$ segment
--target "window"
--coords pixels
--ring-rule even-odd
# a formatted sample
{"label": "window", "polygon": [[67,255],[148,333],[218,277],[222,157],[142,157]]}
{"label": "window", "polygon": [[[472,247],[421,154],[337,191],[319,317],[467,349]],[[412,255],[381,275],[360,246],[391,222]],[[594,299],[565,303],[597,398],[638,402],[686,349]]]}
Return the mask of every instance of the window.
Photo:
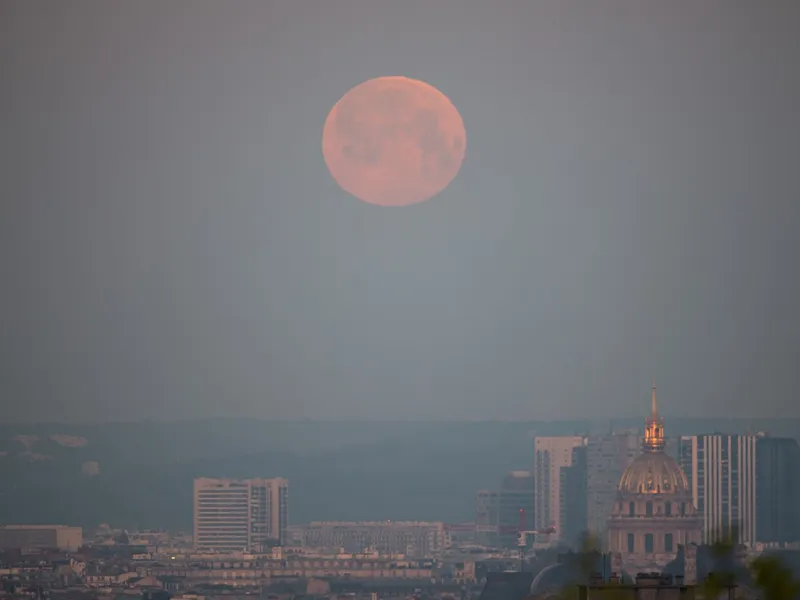
{"label": "window", "polygon": [[629,516],[633,517],[634,515],[635,517],[635,504],[634,502],[630,502],[629,505]]}
{"label": "window", "polygon": [[669,533],[667,533],[666,535],[665,533],[664,548],[665,552],[673,552],[673,534]]}
{"label": "window", "polygon": [[635,538],[633,533],[629,533],[627,537],[627,541],[628,551],[629,553],[633,553],[635,550]]}
{"label": "window", "polygon": [[671,501],[670,503],[669,501],[665,503],[665,515],[667,516],[671,516],[672,514],[672,508]]}
{"label": "window", "polygon": [[653,505],[652,501],[648,501],[646,504],[646,516],[650,517],[653,516]]}
{"label": "window", "polygon": [[684,517],[686,516],[686,504],[687,503],[683,502],[681,504],[681,516]]}
{"label": "window", "polygon": [[652,533],[647,533],[649,534],[645,534],[645,552],[649,554],[654,553],[654,537]]}

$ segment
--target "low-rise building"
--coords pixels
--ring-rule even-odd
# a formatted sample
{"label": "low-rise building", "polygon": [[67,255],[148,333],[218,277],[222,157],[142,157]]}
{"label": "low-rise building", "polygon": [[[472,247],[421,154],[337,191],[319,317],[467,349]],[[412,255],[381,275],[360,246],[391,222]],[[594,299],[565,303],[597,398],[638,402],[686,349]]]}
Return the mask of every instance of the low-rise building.
{"label": "low-rise building", "polygon": [[386,522],[313,522],[303,527],[300,531],[301,543],[303,547],[324,549],[348,553],[361,553],[369,551],[375,551],[385,554],[403,554],[411,557],[422,558],[437,556],[447,547],[447,533],[444,522],[435,522],[384,521]]}
{"label": "low-rise building", "polygon": [[2,525],[0,529],[0,550],[15,549],[20,549],[24,551],[31,551],[49,549],[55,549],[67,551],[76,551],[83,545],[83,533],[81,528],[61,525]]}
{"label": "low-rise building", "polygon": [[272,579],[297,578],[314,578],[360,580],[430,580],[438,574],[437,564],[433,561],[383,557],[358,557],[354,556],[326,557],[288,556],[281,560],[274,559],[269,555],[245,557],[217,557],[204,560],[192,559],[178,559],[167,562],[155,562],[137,566],[138,576],[183,578],[188,585],[226,585],[234,587],[247,587],[261,584]]}

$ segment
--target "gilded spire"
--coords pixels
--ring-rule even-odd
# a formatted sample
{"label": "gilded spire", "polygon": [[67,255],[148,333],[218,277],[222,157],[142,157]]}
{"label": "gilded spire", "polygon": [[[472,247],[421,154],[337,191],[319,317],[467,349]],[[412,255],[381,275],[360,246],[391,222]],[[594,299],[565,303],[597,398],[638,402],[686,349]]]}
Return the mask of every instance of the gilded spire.
{"label": "gilded spire", "polygon": [[655,379],[653,379],[652,388],[651,411],[651,417],[654,421],[658,419],[658,413],[656,393],[656,386]]}
{"label": "gilded spire", "polygon": [[653,379],[651,405],[651,413],[649,417],[646,421],[644,444],[645,451],[656,452],[663,450],[664,446],[664,438],[663,423],[659,417],[657,404],[655,380]]}

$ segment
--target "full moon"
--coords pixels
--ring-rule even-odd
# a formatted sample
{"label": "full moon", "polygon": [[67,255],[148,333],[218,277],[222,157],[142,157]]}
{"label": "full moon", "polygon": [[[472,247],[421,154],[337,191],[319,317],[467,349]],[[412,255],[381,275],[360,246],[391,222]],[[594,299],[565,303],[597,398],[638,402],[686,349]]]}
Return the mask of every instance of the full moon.
{"label": "full moon", "polygon": [[350,89],[331,109],[323,127],[322,150],[326,164],[332,176],[342,189],[364,202],[384,206],[404,206],[428,200],[446,188],[457,175],[465,155],[466,135],[463,121],[457,109],[443,93],[425,82],[400,76],[390,76],[368,80]]}

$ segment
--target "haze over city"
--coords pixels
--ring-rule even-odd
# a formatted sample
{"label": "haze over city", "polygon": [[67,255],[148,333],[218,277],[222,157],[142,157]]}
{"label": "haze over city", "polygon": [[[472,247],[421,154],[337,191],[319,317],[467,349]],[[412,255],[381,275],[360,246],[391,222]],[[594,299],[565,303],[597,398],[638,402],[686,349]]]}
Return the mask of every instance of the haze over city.
{"label": "haze over city", "polygon": [[0,3],[0,399],[0,600],[533,600],[609,598],[680,600],[800,600],[800,374],[798,150],[800,135],[800,4],[792,0],[688,2],[474,0],[135,0],[6,0]]}

